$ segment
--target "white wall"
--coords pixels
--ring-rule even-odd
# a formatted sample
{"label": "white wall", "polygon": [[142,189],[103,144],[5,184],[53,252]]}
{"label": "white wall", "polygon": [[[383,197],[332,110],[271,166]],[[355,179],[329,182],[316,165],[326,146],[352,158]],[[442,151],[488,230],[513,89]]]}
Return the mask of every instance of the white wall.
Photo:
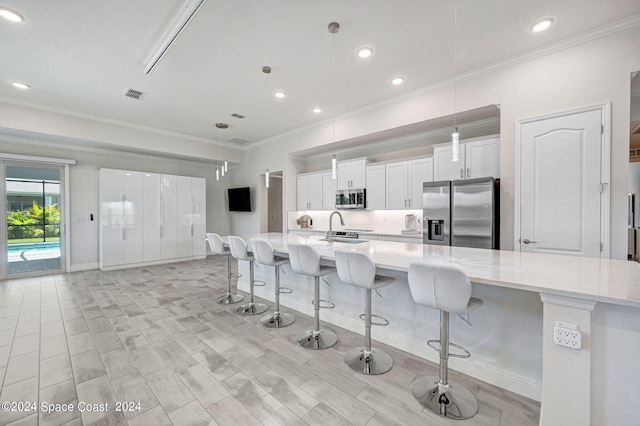
{"label": "white wall", "polygon": [[[71,238],[71,271],[98,268],[98,233],[99,229],[98,170],[102,168],[110,168],[189,176],[206,178],[207,216],[207,232],[215,232],[227,235],[230,227],[229,215],[226,211],[226,191],[228,180],[215,181],[214,169],[212,165],[190,161],[96,149],[74,149],[35,142],[31,143],[10,141],[0,135],[0,152],[7,153],[72,159],[76,160],[78,164],[70,166],[70,212],[71,222],[68,227]],[[74,223],[74,217],[87,217],[94,214],[94,221],[86,223]]]}
{"label": "white wall", "polygon": [[[493,104],[501,105],[501,247],[512,250],[513,246],[515,124],[517,120],[608,102],[612,103],[611,138],[611,257],[626,259],[626,204],[628,189],[628,137],[630,90],[630,72],[640,69],[640,52],[637,41],[640,37],[640,28],[636,27],[533,58],[457,82],[457,110],[467,110]],[[336,141],[344,140],[453,113],[453,97],[452,86],[426,91],[356,113],[336,118]],[[283,189],[286,209],[295,210],[295,182],[296,166],[288,157],[289,153],[323,145],[332,140],[331,121],[322,125],[289,133],[253,146],[246,151],[244,163],[233,172],[232,181],[256,187],[263,185],[259,175],[265,169],[267,158],[270,170],[281,169],[285,172]],[[256,232],[260,230],[260,216],[255,214],[240,221],[232,221],[232,232]]]}

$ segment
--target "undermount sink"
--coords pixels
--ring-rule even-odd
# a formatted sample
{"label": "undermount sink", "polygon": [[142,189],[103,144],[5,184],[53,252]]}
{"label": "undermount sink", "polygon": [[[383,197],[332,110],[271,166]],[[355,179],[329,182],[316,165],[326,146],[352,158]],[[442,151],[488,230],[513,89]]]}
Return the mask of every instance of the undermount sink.
{"label": "undermount sink", "polygon": [[[364,240],[352,238],[344,238],[334,237],[332,242],[337,242],[353,244],[363,243],[368,242],[368,240]],[[321,241],[328,241],[327,238],[322,238],[318,240]]]}

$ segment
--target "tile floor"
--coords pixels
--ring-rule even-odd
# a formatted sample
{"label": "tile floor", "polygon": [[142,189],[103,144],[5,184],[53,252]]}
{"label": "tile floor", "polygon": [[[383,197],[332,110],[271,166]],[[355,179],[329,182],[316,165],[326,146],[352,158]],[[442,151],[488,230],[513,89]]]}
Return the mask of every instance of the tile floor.
{"label": "tile floor", "polygon": [[[530,425],[538,425],[540,404],[451,371],[452,377],[465,383],[477,396],[480,406],[477,416],[460,423],[426,413],[414,399],[408,386],[419,375],[437,375],[436,365],[381,344],[394,358],[393,370],[381,376],[365,376],[351,371],[342,361],[345,351],[362,344],[363,336],[329,325],[339,335],[338,345],[323,351],[304,350],[295,343],[295,334],[313,325],[312,317],[294,312],[297,319],[292,326],[276,330],[262,328],[257,317],[240,317],[233,313],[235,306],[216,305],[217,296],[223,294],[226,283],[225,257],[210,257],[204,260],[110,272],[91,271],[0,282],[0,401],[32,401],[37,411],[0,411],[0,424],[18,425],[282,425]],[[61,412],[62,404],[73,404],[74,410]],[[59,404],[53,411],[44,410],[42,405]],[[84,411],[78,411],[79,402],[84,404]]]}

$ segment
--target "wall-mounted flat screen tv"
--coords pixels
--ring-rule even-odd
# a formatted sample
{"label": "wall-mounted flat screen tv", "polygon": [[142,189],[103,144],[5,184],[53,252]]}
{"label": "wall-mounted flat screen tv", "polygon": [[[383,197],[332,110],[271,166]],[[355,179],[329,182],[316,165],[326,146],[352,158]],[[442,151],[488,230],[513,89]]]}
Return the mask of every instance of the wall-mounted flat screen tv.
{"label": "wall-mounted flat screen tv", "polygon": [[228,195],[229,211],[234,212],[251,212],[250,187],[241,187],[239,188],[228,188]]}

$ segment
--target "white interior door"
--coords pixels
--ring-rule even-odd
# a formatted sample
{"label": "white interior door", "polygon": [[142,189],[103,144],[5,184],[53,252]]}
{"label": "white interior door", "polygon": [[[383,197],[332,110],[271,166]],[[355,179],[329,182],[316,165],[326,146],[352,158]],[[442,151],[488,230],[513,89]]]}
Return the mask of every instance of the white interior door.
{"label": "white interior door", "polygon": [[601,195],[603,179],[601,175],[602,149],[602,110],[596,109],[522,123],[520,138],[520,250],[525,251],[601,257]]}

